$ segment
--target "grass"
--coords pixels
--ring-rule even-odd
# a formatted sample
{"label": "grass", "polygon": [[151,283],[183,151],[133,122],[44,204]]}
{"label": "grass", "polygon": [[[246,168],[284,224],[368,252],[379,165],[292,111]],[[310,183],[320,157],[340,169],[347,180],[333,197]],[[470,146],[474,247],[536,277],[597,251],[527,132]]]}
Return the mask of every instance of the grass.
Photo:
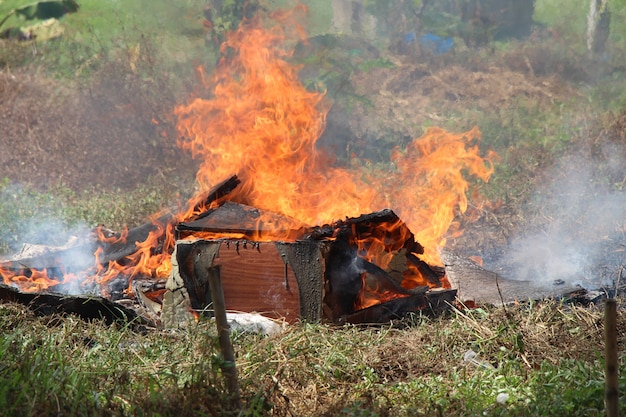
{"label": "grass", "polygon": [[[47,69],[72,78],[76,68],[82,66],[93,66],[100,62],[106,61],[110,54],[120,49],[128,49],[139,42],[143,36],[160,45],[158,57],[164,64],[168,63],[171,70],[181,70],[178,64],[202,57],[202,52],[205,48],[201,29],[202,11],[205,2],[197,0],[189,0],[181,2],[159,2],[155,8],[154,2],[143,0],[128,3],[115,1],[81,0],[78,12],[65,15],[59,19],[66,29],[64,36],[51,42],[38,44],[34,63],[44,64]],[[16,6],[31,3],[23,1],[5,1],[0,4],[0,16],[3,16]],[[29,21],[24,21],[16,17],[12,17],[5,23],[5,27],[29,25]],[[22,49],[31,64],[33,63],[30,46]]]}
{"label": "grass", "polygon": [[[589,3],[585,3],[583,7],[581,3],[574,0],[567,0],[560,2],[556,2],[549,0],[536,0],[534,20],[539,23],[547,26],[557,31],[559,35],[568,38],[569,41],[581,48],[584,46],[584,37],[586,33],[586,20],[589,7]],[[625,29],[623,17],[626,15],[626,4],[621,1],[614,1],[609,4],[611,15],[611,39],[615,46],[623,50],[624,46],[624,37]]]}
{"label": "grass", "polygon": [[[242,415],[279,415],[405,416],[456,415],[460,416],[539,415],[587,416],[604,414],[602,312],[597,308],[579,307],[548,301],[500,309],[453,310],[449,316],[432,319],[417,317],[383,327],[339,327],[310,323],[295,324],[279,335],[268,337],[242,333],[233,335],[243,401]],[[70,317],[36,317],[21,306],[3,303],[0,307],[0,355],[3,359],[0,369],[0,415],[228,415],[229,398],[219,371],[220,356],[213,323],[204,319],[181,331],[141,330],[86,322]],[[488,367],[476,366],[464,360],[465,352],[472,349]],[[617,321],[620,334],[626,330],[626,321]],[[499,393],[508,395],[506,402],[496,402]],[[626,387],[623,364],[619,385]]]}
{"label": "grass", "polygon": [[[15,307],[2,305],[2,332],[12,331],[10,336],[1,338],[0,353],[2,357],[1,384],[3,391],[0,400],[4,415],[123,415],[131,410],[138,411],[143,415],[152,415],[164,407],[173,410],[189,396],[202,396],[205,400],[202,407],[220,409],[218,393],[220,382],[212,371],[211,358],[216,358],[213,336],[205,331],[197,331],[186,334],[176,333],[153,335],[149,337],[133,332],[128,328],[106,327],[98,323],[89,324],[77,319],[54,317],[38,319],[25,314]],[[194,405],[195,401],[186,401],[186,414],[191,415],[201,410]],[[194,357],[203,359],[189,362]],[[13,321],[22,318],[23,322]]]}

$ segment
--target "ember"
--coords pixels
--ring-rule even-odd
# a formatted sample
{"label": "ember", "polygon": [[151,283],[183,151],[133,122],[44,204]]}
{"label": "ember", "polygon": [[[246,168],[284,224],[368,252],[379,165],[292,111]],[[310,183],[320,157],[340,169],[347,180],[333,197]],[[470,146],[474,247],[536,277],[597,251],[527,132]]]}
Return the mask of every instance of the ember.
{"label": "ember", "polygon": [[[73,282],[86,291],[109,296],[111,282],[123,276],[126,295],[135,293],[135,280],[164,280],[172,275],[172,255],[178,238],[188,241],[215,241],[235,247],[261,249],[261,243],[294,244],[305,241],[325,243],[317,247],[321,255],[313,268],[319,281],[313,284],[297,283],[299,315],[303,315],[303,298],[312,294],[301,290],[308,285],[319,286],[312,293],[331,310],[324,316],[338,322],[370,307],[399,299],[416,300],[409,309],[421,309],[430,302],[426,296],[433,288],[450,289],[437,250],[445,245],[445,235],[454,229],[455,214],[466,211],[468,184],[463,172],[487,181],[493,171],[490,155],[481,158],[477,143],[481,134],[475,129],[456,135],[434,127],[404,148],[396,148],[385,168],[374,168],[354,159],[349,168],[339,166],[329,154],[316,147],[329,108],[323,94],[306,90],[298,80],[298,68],[288,63],[292,52],[283,41],[295,35],[304,40],[304,32],[290,22],[302,8],[290,12],[271,15],[277,24],[268,30],[256,19],[241,25],[222,45],[224,55],[212,78],[199,69],[206,90],[174,111],[178,118],[179,146],[202,160],[197,176],[199,190],[184,209],[157,215],[146,225],[116,234],[99,227],[86,246],[93,253],[91,265],[77,272],[73,265],[59,264],[57,260],[43,266],[31,260],[5,263],[0,270],[4,283],[28,292],[40,292]],[[322,313],[309,305],[304,315],[317,320]],[[208,301],[204,298],[188,308],[203,309]],[[291,260],[290,265],[298,280],[302,274]],[[190,275],[203,275],[192,267]],[[214,265],[212,259],[204,268]]]}

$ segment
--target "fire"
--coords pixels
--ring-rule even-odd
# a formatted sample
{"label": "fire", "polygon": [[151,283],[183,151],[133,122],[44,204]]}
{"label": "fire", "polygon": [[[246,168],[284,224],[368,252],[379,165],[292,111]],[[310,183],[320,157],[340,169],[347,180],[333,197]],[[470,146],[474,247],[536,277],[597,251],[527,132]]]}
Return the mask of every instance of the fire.
{"label": "fire", "polygon": [[478,128],[459,134],[453,134],[439,128],[430,128],[419,138],[410,143],[404,151],[396,147],[391,157],[397,167],[399,178],[392,179],[400,185],[394,188],[389,198],[391,205],[414,233],[418,242],[424,246],[426,252],[421,258],[429,263],[442,265],[437,250],[445,246],[446,234],[450,232],[457,213],[465,213],[468,205],[467,193],[469,189],[469,182],[465,179],[464,172],[487,182],[494,171],[492,160],[497,156],[491,151],[486,158],[481,157],[478,142],[480,135]]}
{"label": "fire", "polygon": [[[129,283],[128,292],[132,292],[131,286],[133,278],[140,276],[146,276],[156,278],[167,278],[171,269],[171,250],[174,246],[173,223],[164,224],[156,221],[152,221],[156,228],[149,232],[147,238],[141,242],[135,242],[137,249],[134,253],[124,258],[122,263],[115,261],[110,261],[104,266],[100,261],[100,256],[103,248],[99,247],[95,254],[97,267],[94,277],[99,284],[103,284],[120,275],[128,277]],[[108,243],[126,242],[127,232],[122,234],[119,238],[109,238]]]}
{"label": "fire", "polygon": [[48,277],[48,269],[44,269],[40,271],[36,270],[28,271],[29,272],[21,271],[17,272],[8,270],[2,272],[5,284],[9,284],[13,283],[20,287],[23,291],[30,292],[36,292],[41,291],[49,287],[61,284],[61,280]]}
{"label": "fire", "polygon": [[298,68],[286,61],[293,52],[284,46],[285,33],[280,24],[267,31],[254,22],[243,26],[228,38],[222,49],[236,51],[222,60],[213,79],[203,83],[213,88],[205,94],[208,98],[195,98],[187,104],[175,108],[179,120],[180,146],[202,161],[197,180],[202,189],[207,189],[217,181],[235,172],[243,182],[236,200],[272,212],[281,213],[311,225],[327,223],[346,216],[353,216],[390,207],[404,219],[427,250],[422,259],[440,265],[437,249],[445,245],[445,236],[458,212],[466,211],[469,182],[463,177],[464,172],[487,181],[494,170],[489,158],[481,158],[477,143],[481,135],[477,128],[461,134],[452,134],[438,128],[431,128],[404,149],[398,148],[393,151],[390,165],[385,169],[366,169],[356,160],[350,168],[333,166],[333,157],[315,146],[323,131],[328,106],[323,102],[324,94],[307,91],[297,78]]}
{"label": "fire", "polygon": [[[480,134],[477,128],[457,135],[432,127],[408,145],[394,149],[385,168],[372,168],[355,159],[349,167],[338,166],[333,157],[315,146],[325,127],[325,118],[329,108],[323,93],[307,90],[298,79],[299,68],[288,61],[293,51],[285,40],[295,35],[304,40],[304,33],[297,26],[285,24],[289,14],[273,14],[276,25],[267,29],[257,20],[244,23],[229,36],[221,48],[223,56],[212,78],[199,69],[205,89],[187,103],[176,107],[174,111],[178,118],[179,146],[201,161],[197,176],[198,192],[189,202],[187,208],[172,216],[167,223],[155,222],[156,228],[143,242],[136,242],[137,251],[120,261],[101,262],[101,247],[94,255],[96,265],[81,278],[103,284],[121,274],[131,279],[138,276],[166,278],[171,268],[170,255],[174,246],[173,224],[188,219],[202,207],[199,203],[204,193],[224,178],[236,173],[242,184],[228,196],[230,200],[287,216],[307,225],[329,224],[338,219],[391,208],[402,218],[426,250],[419,258],[431,264],[441,264],[437,250],[444,245],[456,215],[466,210],[469,185],[464,173],[487,181],[493,172],[492,155],[481,157],[478,145]],[[50,279],[45,271],[17,272],[0,268],[4,284],[15,285],[26,291],[40,291],[66,280]],[[395,248],[389,249],[386,231],[379,236],[374,234],[358,244],[365,254],[384,268],[392,261]],[[97,238],[102,244],[125,241],[128,233],[108,237],[99,228]]]}
{"label": "fire", "polygon": [[236,172],[242,183],[239,195],[234,198],[244,203],[272,212],[285,214],[310,225],[320,224],[340,217],[367,211],[378,194],[371,187],[360,187],[358,173],[332,167],[328,162],[332,159],[314,146],[324,129],[326,109],[322,94],[306,90],[297,78],[298,68],[286,62],[292,51],[281,46],[286,35],[280,25],[266,31],[255,23],[243,26],[228,38],[221,49],[237,51],[235,55],[223,59],[212,81],[204,83],[214,87],[208,93],[209,99],[198,98],[175,110],[179,118],[180,146],[202,161],[197,177],[198,183],[202,189],[210,188],[214,183]]}

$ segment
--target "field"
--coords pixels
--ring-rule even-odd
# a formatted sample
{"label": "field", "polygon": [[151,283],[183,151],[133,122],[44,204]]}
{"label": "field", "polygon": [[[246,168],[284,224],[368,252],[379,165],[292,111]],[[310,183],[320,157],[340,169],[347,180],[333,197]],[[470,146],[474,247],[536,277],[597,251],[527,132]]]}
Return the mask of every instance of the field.
{"label": "field", "polygon": [[[288,38],[282,46],[295,51],[286,61],[299,67],[300,82],[310,91],[323,92],[322,106],[327,109],[326,130],[316,145],[330,151],[338,166],[361,168],[364,176],[394,170],[388,154],[435,126],[461,133],[476,127],[481,131],[480,152],[498,154],[489,182],[470,178],[468,211],[457,210],[455,222],[465,233],[448,235],[446,247],[464,257],[481,258],[487,268],[514,272],[527,279],[619,288],[626,264],[626,66],[626,5],[611,1],[611,29],[603,50],[592,55],[586,49],[586,5],[545,0],[536,2],[533,31],[524,38],[484,38],[460,29],[463,22],[447,15],[447,24],[422,28],[452,38],[455,47],[442,54],[410,42],[411,25],[366,1],[364,11],[379,13],[374,33],[365,18],[361,32],[345,33],[332,23],[332,2],[311,2],[299,21],[308,32],[306,42]],[[221,360],[213,323],[204,319],[181,331],[85,322],[75,317],[36,316],[29,309],[10,303],[0,303],[0,415],[341,415],[347,416],[604,415],[603,304],[582,306],[563,300],[539,300],[500,307],[482,305],[472,310],[459,305],[438,319],[416,316],[382,326],[368,327],[299,323],[274,336],[233,333],[243,408],[233,412],[220,370]],[[15,29],[38,23],[16,12],[0,25],[0,32],[13,28],[0,42],[0,255],[9,256],[25,243],[63,244],[69,234],[82,233],[100,224],[115,230],[138,225],[160,210],[186,201],[197,190],[195,175],[201,163],[178,145],[176,108],[205,93],[200,73],[212,74],[221,55],[218,42],[237,21],[237,12],[213,16],[213,30],[204,18],[205,1],[83,1],[77,11],[58,17],[64,34],[50,39],[21,40]],[[23,7],[30,2],[0,0],[0,19]],[[258,13],[269,19],[270,12],[292,3],[267,1]],[[626,323],[620,308],[617,345],[623,352]],[[620,365],[620,388],[626,389],[625,366]],[[473,351],[478,361],[463,360]]]}

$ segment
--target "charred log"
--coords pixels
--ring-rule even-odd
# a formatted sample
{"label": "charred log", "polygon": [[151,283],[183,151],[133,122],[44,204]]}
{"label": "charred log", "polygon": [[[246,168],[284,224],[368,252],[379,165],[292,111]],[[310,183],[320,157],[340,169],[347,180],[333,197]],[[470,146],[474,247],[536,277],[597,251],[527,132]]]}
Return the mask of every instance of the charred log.
{"label": "charred log", "polygon": [[59,295],[51,293],[24,293],[15,288],[0,283],[0,300],[20,303],[26,306],[39,315],[64,314],[73,314],[87,321],[94,320],[103,320],[108,324],[118,323],[125,324],[131,322],[137,324],[151,324],[141,317],[133,310],[101,297],[91,296],[73,296]]}
{"label": "charred log", "polygon": [[433,317],[438,316],[448,309],[455,299],[456,295],[456,290],[439,290],[422,294],[418,294],[392,300],[360,310],[351,314],[339,317],[334,321],[339,324],[347,323],[358,324],[374,324],[383,323],[404,318],[411,313],[417,313]]}
{"label": "charred log", "polygon": [[[138,248],[135,242],[144,242],[148,237],[150,233],[156,231],[159,227],[163,227],[175,223],[176,215],[171,212],[165,214],[150,222],[129,230],[126,238],[119,242],[104,245],[103,249],[103,253],[99,260],[101,264],[106,264],[110,261],[117,261],[136,252]],[[200,211],[203,207],[207,207],[225,197],[239,185],[240,181],[235,174],[207,192],[206,196],[194,207],[194,211]],[[204,215],[204,213],[194,218],[197,219]]]}
{"label": "charred log", "polygon": [[218,207],[209,210],[194,220],[179,223],[176,227],[179,237],[184,237],[195,232],[230,233],[241,234],[253,238],[266,234],[294,239],[303,235],[306,225],[292,218],[264,211],[257,208],[234,202],[226,202]]}
{"label": "charred log", "polygon": [[428,286],[421,286],[411,289],[404,288],[383,269],[359,256],[357,247],[350,243],[350,231],[344,230],[336,236],[335,242],[331,246],[326,262],[326,302],[330,307],[334,318],[352,314],[359,308],[359,297],[365,292],[386,293],[390,292],[400,295],[412,295],[423,294],[428,290]]}
{"label": "charred log", "polygon": [[356,248],[350,246],[346,240],[342,239],[334,242],[330,250],[326,262],[326,275],[325,273],[326,290],[325,303],[331,310],[332,318],[344,316],[354,313],[358,296],[363,290],[363,284],[361,275],[363,272],[363,268],[357,264],[360,258],[358,258]]}
{"label": "charred log", "polygon": [[[31,269],[42,270],[46,267],[51,275],[57,274],[60,276],[64,273],[81,271],[93,266],[93,254],[97,247],[97,242],[90,239],[83,239],[78,242],[74,242],[71,246],[55,247],[39,245],[24,245],[26,250],[23,249],[18,256],[11,260],[4,261],[0,265],[3,269],[15,271],[27,271]],[[66,264],[63,260],[71,260],[71,265]],[[34,247],[37,249],[29,250]]]}
{"label": "charred log", "polygon": [[178,245],[176,253],[180,276],[189,296],[190,308],[196,311],[202,311],[212,317],[212,310],[206,309],[212,302],[211,292],[208,273],[209,268],[214,267],[213,262],[220,246],[220,242],[199,241],[189,244]]}
{"label": "charred log", "polygon": [[420,259],[409,251],[406,255],[407,260],[409,263],[417,268],[423,278],[425,278],[428,282],[434,286],[438,287],[442,286],[441,278],[445,275],[445,270],[441,268],[436,269]]}

